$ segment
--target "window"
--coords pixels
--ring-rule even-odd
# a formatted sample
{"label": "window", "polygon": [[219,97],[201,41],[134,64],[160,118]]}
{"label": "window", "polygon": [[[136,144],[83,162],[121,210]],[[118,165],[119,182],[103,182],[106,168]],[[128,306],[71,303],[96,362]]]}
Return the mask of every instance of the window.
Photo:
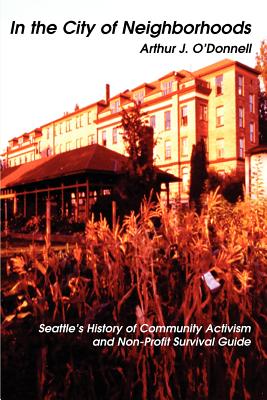
{"label": "window", "polygon": [[182,170],[182,192],[188,192],[189,188],[189,171],[188,167],[184,167]]}
{"label": "window", "polygon": [[164,124],[165,130],[167,130],[171,128],[171,111],[166,111],[164,114]]}
{"label": "window", "polygon": [[244,158],[244,138],[240,138],[239,141],[239,156],[240,158]]}
{"label": "window", "polygon": [[253,143],[255,142],[255,129],[254,122],[250,122],[249,127],[250,142]]}
{"label": "window", "polygon": [[70,151],[71,147],[71,142],[70,141],[65,143],[67,144],[65,145],[66,147],[66,151]]}
{"label": "window", "polygon": [[62,128],[62,123],[60,123],[59,126],[59,134],[62,134],[63,133]]}
{"label": "window", "polygon": [[118,128],[114,127],[112,131],[112,142],[113,144],[117,144],[118,140]]}
{"label": "window", "polygon": [[201,104],[200,105],[200,120],[205,121],[209,120],[208,119],[207,110],[207,105]]}
{"label": "window", "polygon": [[140,104],[144,102],[144,90],[140,91],[134,94],[134,100],[137,102],[135,103],[139,103]]}
{"label": "window", "polygon": [[243,107],[239,107],[238,112],[239,128],[244,128],[244,109]]}
{"label": "window", "polygon": [[67,120],[66,123],[66,132],[72,131],[71,130],[71,120]]}
{"label": "window", "polygon": [[205,136],[201,135],[201,140],[203,140],[205,145],[205,149],[207,158],[208,158],[208,141],[207,136]]}
{"label": "window", "polygon": [[182,137],[181,140],[182,156],[187,156],[188,154],[188,138],[186,137]]}
{"label": "window", "polygon": [[244,77],[242,75],[238,75],[238,95],[243,96],[244,94]]}
{"label": "window", "polygon": [[112,114],[116,113],[120,111],[120,100],[115,100],[117,101],[113,101],[110,105],[111,111]]}
{"label": "window", "polygon": [[82,145],[82,138],[77,138],[76,141],[76,148],[80,148]]}
{"label": "window", "polygon": [[166,140],[165,143],[165,160],[170,159],[171,159],[171,142],[170,140]]}
{"label": "window", "polygon": [[49,139],[50,135],[50,130],[51,129],[47,128],[47,139]]}
{"label": "window", "polygon": [[88,138],[88,144],[90,145],[95,144],[95,135],[89,135]]}
{"label": "window", "polygon": [[24,161],[26,164],[27,162],[27,156],[25,156]]}
{"label": "window", "polygon": [[88,125],[91,124],[91,111],[88,111],[87,114],[87,123]]}
{"label": "window", "polygon": [[82,127],[82,115],[78,115],[77,117],[76,115],[76,128],[78,128]]}
{"label": "window", "polygon": [[223,75],[220,75],[216,77],[215,80],[216,92],[216,96],[222,95],[223,93]]}
{"label": "window", "polygon": [[48,147],[46,152],[47,156],[50,156],[52,153],[52,151],[50,147]]}
{"label": "window", "polygon": [[224,107],[222,106],[216,108],[216,126],[219,127],[224,125]]}
{"label": "window", "polygon": [[172,91],[173,82],[171,81],[166,81],[168,82],[163,82],[161,86],[162,88],[162,93],[163,95],[167,95],[167,94],[172,92],[173,90]]}
{"label": "window", "polygon": [[102,131],[102,144],[103,146],[107,146],[107,144],[106,131]]}
{"label": "window", "polygon": [[217,159],[224,158],[224,140],[222,137],[221,139],[217,139],[216,142],[216,155]]}
{"label": "window", "polygon": [[183,106],[181,109],[181,125],[183,126],[187,126],[188,124],[188,106]]}
{"label": "window", "polygon": [[151,116],[150,117],[150,125],[154,130],[156,127],[156,117],[157,116],[153,115]]}
{"label": "window", "polygon": [[62,153],[62,144],[59,144],[59,153]]}
{"label": "window", "polygon": [[252,113],[254,113],[254,94],[249,94],[249,111]]}

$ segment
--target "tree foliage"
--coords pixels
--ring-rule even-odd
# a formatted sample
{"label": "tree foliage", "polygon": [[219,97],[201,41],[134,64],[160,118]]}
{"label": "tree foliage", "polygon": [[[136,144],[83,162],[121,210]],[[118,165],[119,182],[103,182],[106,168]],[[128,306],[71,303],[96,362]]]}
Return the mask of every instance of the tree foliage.
{"label": "tree foliage", "polygon": [[264,87],[264,90],[266,94],[267,92],[267,40],[262,40],[260,48],[259,53],[256,53],[256,69],[260,72]]}
{"label": "tree foliage", "polygon": [[190,204],[195,206],[197,212],[200,213],[201,209],[201,196],[205,190],[205,182],[208,176],[207,170],[207,166],[206,147],[203,137],[201,140],[194,145],[192,149],[191,160],[190,186],[189,198]]}
{"label": "tree foliage", "polygon": [[243,188],[245,183],[244,176],[236,172],[233,172],[229,174],[225,174],[224,177],[214,170],[209,170],[208,174],[208,178],[206,183],[206,187],[207,191],[215,191],[218,186],[220,187],[218,191],[228,202],[232,203],[236,203],[240,199],[244,200],[244,193]]}
{"label": "tree foliage", "polygon": [[256,52],[256,69],[260,72],[260,76],[262,80],[264,90],[260,90],[259,95],[259,144],[267,144],[267,40],[262,40],[260,49],[258,54]]}
{"label": "tree foliage", "polygon": [[124,215],[130,211],[138,211],[141,203],[144,197],[149,197],[152,190],[154,192],[154,196],[159,189],[156,184],[156,172],[153,163],[154,133],[153,128],[147,125],[144,113],[141,112],[140,104],[136,104],[129,110],[123,110],[121,123],[124,146],[128,156],[127,164],[125,166],[125,174],[120,181],[116,189],[117,199],[116,199],[120,204],[122,199],[124,204],[121,204]]}
{"label": "tree foliage", "polygon": [[102,213],[111,223],[111,201],[115,199],[117,206],[117,215],[121,220],[132,211],[139,212],[141,203],[145,197],[148,198],[152,195],[152,200],[156,200],[156,195],[160,188],[157,179],[156,171],[153,165],[154,132],[152,127],[148,126],[145,118],[145,114],[141,112],[140,104],[135,104],[132,108],[127,110],[123,109],[121,122],[122,134],[124,145],[128,159],[124,166],[124,170],[117,182],[112,196],[104,196],[97,201],[92,209],[97,219]]}
{"label": "tree foliage", "polygon": [[128,154],[128,160],[127,169],[130,176],[137,177],[147,180],[150,180],[153,167],[153,149],[154,145],[153,132],[153,128],[147,125],[145,119],[145,114],[141,112],[140,105],[136,103],[134,107],[128,111],[124,109],[122,112],[121,126],[123,130],[122,135],[125,149]]}
{"label": "tree foliage", "polygon": [[267,93],[261,92],[259,94],[259,143],[262,144],[267,144]]}

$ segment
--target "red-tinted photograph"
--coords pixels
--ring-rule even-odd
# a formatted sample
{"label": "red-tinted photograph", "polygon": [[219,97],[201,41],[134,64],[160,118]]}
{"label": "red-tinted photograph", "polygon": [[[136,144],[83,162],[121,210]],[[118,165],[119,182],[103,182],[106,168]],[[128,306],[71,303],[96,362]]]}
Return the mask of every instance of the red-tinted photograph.
{"label": "red-tinted photograph", "polygon": [[1,0],[1,303],[1,399],[7,400],[263,400],[267,398],[267,120],[267,35],[263,1],[216,4],[208,0],[200,5],[191,0],[182,6],[173,0],[157,3],[137,1],[129,4],[119,0],[96,3],[83,0],[68,1]]}

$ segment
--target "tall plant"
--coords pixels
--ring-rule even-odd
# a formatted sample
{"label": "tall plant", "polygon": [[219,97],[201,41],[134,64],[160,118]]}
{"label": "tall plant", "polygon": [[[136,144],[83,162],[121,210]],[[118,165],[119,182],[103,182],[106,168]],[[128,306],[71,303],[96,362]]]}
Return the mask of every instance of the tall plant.
{"label": "tall plant", "polygon": [[201,196],[205,190],[205,182],[208,177],[207,167],[206,146],[203,138],[192,147],[191,161],[190,186],[190,193],[189,195],[190,205],[195,207],[197,212],[200,213],[201,209]]}

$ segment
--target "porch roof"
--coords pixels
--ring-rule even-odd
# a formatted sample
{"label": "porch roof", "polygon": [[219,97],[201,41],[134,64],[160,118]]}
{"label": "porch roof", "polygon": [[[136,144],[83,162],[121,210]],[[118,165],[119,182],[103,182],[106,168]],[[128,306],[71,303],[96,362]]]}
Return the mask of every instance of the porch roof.
{"label": "porch roof", "polygon": [[[43,158],[17,166],[7,168],[2,171],[1,185],[1,189],[9,188],[58,178],[66,176],[82,174],[82,173],[101,174],[108,174],[119,175],[124,173],[124,167],[127,161],[127,157],[98,144],[94,144],[56,155]],[[180,179],[168,173],[156,168],[159,180],[162,182],[172,182],[179,181]]]}

